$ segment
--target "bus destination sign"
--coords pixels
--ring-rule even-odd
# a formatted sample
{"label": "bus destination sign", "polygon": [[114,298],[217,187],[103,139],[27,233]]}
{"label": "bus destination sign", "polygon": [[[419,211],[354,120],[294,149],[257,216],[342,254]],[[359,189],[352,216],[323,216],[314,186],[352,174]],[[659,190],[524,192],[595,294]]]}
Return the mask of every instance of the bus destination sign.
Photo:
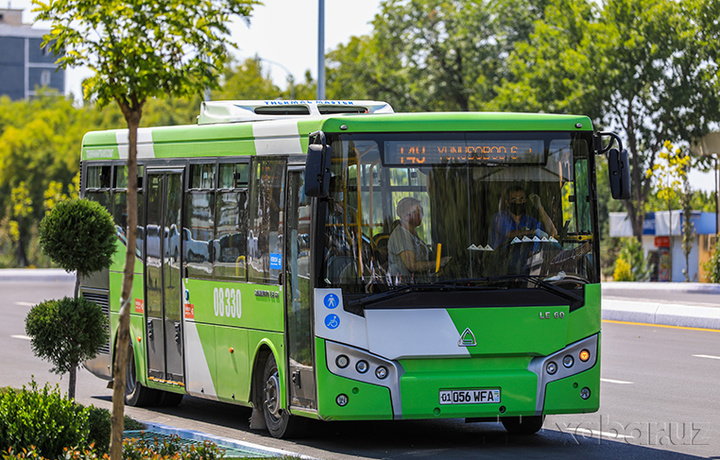
{"label": "bus destination sign", "polygon": [[416,166],[461,163],[492,164],[498,163],[543,164],[544,141],[540,140],[499,140],[495,141],[481,140],[459,140],[447,140],[389,141],[385,142],[384,161],[385,166]]}

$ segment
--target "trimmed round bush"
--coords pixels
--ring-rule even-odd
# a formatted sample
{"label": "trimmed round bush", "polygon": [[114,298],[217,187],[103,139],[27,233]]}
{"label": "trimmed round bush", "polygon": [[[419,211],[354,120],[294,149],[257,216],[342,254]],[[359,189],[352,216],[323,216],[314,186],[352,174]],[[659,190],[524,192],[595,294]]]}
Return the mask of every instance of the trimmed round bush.
{"label": "trimmed round bush", "polygon": [[81,362],[95,357],[97,350],[107,342],[109,338],[107,315],[103,312],[100,306],[82,297],[76,298],[66,297],[59,300],[51,300],[45,301],[33,307],[27,315],[25,323],[26,333],[31,339],[31,348],[36,355],[49,361],[54,365],[53,372],[61,373],[70,372]]}
{"label": "trimmed round bush", "polygon": [[115,227],[112,217],[108,211],[98,203],[85,199],[75,199],[58,203],[41,221],[39,233],[39,242],[42,249],[56,264],[67,271],[76,271],[79,275],[84,276],[101,270],[110,266],[115,249]]}

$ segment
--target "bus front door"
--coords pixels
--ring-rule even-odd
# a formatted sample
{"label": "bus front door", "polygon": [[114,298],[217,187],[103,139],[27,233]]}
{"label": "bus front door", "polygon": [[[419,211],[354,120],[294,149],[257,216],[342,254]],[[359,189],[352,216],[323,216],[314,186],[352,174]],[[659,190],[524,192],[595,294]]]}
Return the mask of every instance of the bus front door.
{"label": "bus front door", "polygon": [[145,246],[146,250],[145,283],[146,288],[145,299],[148,375],[151,380],[184,384],[182,329],[182,289],[180,265],[181,241],[182,170],[148,170]]}
{"label": "bus front door", "polygon": [[285,294],[286,324],[288,365],[290,406],[306,409],[316,409],[316,381],[313,362],[314,350],[313,344],[311,298],[310,266],[311,202],[304,194],[304,170],[290,167],[288,172],[286,234]]}

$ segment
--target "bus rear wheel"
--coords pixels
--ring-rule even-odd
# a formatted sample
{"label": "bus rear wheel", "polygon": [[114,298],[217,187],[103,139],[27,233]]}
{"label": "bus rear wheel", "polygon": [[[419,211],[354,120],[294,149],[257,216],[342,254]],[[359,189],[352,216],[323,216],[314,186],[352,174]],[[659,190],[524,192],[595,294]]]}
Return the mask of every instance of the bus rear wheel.
{"label": "bus rear wheel", "polygon": [[509,417],[501,418],[501,421],[506,430],[511,434],[516,435],[529,435],[534,434],[542,428],[545,419],[545,415],[541,416]]}
{"label": "bus rear wheel", "polygon": [[286,438],[295,435],[297,431],[298,421],[282,408],[281,393],[281,385],[278,368],[274,355],[270,354],[265,364],[262,382],[262,408],[265,421],[268,430],[273,437],[280,438]]}

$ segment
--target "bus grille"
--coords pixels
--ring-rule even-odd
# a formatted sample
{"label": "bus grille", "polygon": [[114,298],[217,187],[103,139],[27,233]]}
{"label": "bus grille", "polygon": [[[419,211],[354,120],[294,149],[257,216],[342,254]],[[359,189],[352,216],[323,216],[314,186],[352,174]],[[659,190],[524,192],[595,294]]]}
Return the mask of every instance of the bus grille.
{"label": "bus grille", "polygon": [[[104,313],[107,315],[109,322],[109,295],[97,293],[83,292],[81,296],[88,300],[99,305]],[[110,354],[110,339],[109,341],[98,350],[98,354]]]}

